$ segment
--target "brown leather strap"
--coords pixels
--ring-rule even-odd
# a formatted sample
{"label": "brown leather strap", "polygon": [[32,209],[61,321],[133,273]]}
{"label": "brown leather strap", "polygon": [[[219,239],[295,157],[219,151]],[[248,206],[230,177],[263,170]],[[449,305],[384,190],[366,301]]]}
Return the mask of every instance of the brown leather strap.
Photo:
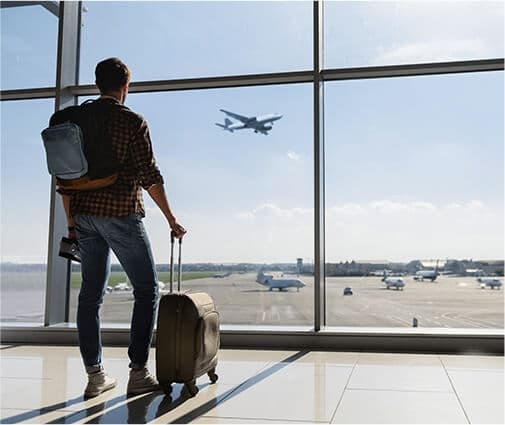
{"label": "brown leather strap", "polygon": [[61,179],[57,179],[57,184],[60,188],[64,189],[75,190],[94,190],[103,188],[111,185],[115,183],[117,179],[118,175],[114,174],[103,178],[91,179],[86,176],[76,179],[65,180]]}

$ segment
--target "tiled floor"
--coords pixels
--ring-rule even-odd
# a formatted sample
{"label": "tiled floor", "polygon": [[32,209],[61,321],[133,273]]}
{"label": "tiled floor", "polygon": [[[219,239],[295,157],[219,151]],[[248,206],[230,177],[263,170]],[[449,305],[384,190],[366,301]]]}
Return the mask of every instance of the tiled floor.
{"label": "tiled floor", "polygon": [[[206,376],[198,380],[199,392],[195,398],[189,398],[181,392],[181,385],[176,385],[170,399],[159,392],[128,398],[125,394],[128,361],[125,348],[104,348],[104,361],[108,373],[118,379],[118,387],[86,402],[81,395],[86,382],[78,349],[73,347],[19,346],[1,346],[1,423],[224,423],[504,423],[504,357],[320,352],[221,350],[218,368],[219,381],[210,386]],[[150,363],[153,372],[155,354],[153,350]]]}

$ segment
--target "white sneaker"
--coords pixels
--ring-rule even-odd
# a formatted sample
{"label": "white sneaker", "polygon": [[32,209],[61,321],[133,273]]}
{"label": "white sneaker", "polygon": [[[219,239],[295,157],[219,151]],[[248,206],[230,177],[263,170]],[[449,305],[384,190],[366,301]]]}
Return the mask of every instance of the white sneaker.
{"label": "white sneaker", "polygon": [[129,380],[127,386],[127,395],[136,395],[159,390],[160,386],[156,378],[152,376],[146,366],[142,369],[131,369],[129,375]]}
{"label": "white sneaker", "polygon": [[108,376],[106,374],[103,370],[92,374],[88,374],[88,383],[84,392],[84,397],[87,398],[95,397],[102,393],[115,387],[117,383],[115,379]]}

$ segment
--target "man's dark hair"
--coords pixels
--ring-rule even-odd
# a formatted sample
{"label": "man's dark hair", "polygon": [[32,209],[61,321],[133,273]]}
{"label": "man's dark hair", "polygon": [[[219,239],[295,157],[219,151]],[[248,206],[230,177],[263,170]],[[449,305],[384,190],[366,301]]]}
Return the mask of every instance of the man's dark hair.
{"label": "man's dark hair", "polygon": [[129,68],[120,59],[113,57],[104,60],[98,63],[95,70],[96,84],[101,92],[104,93],[117,90],[130,81],[131,74]]}

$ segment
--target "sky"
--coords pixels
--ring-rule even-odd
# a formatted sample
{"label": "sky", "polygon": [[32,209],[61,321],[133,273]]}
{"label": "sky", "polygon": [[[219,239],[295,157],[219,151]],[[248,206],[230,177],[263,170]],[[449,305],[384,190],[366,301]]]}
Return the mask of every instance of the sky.
{"label": "sky", "polygon": [[[325,85],[326,199],[326,261],[365,260],[407,261],[415,258],[504,259],[503,194],[503,102],[503,72],[484,73],[335,82]],[[184,251],[185,262],[295,262],[298,256],[311,263],[313,256],[313,152],[312,84],[287,85],[129,95],[125,104],[148,119],[154,148],[174,213],[188,230]],[[132,81],[308,70],[312,61],[312,2],[152,2],[85,2],[82,36],[80,84],[92,84],[95,63],[107,57],[118,56],[132,68]],[[328,2],[325,11],[325,66],[331,68],[503,57],[503,2],[408,2]],[[1,201],[1,261],[42,262],[46,260],[49,199],[49,182],[40,135],[54,107],[51,100],[2,102]],[[2,89],[54,86],[57,19],[40,6],[1,9]],[[231,134],[213,125],[224,120],[220,107],[244,115],[283,114],[267,137],[245,129]],[[169,244],[167,224],[146,194],[146,223],[157,263],[168,263]]]}

